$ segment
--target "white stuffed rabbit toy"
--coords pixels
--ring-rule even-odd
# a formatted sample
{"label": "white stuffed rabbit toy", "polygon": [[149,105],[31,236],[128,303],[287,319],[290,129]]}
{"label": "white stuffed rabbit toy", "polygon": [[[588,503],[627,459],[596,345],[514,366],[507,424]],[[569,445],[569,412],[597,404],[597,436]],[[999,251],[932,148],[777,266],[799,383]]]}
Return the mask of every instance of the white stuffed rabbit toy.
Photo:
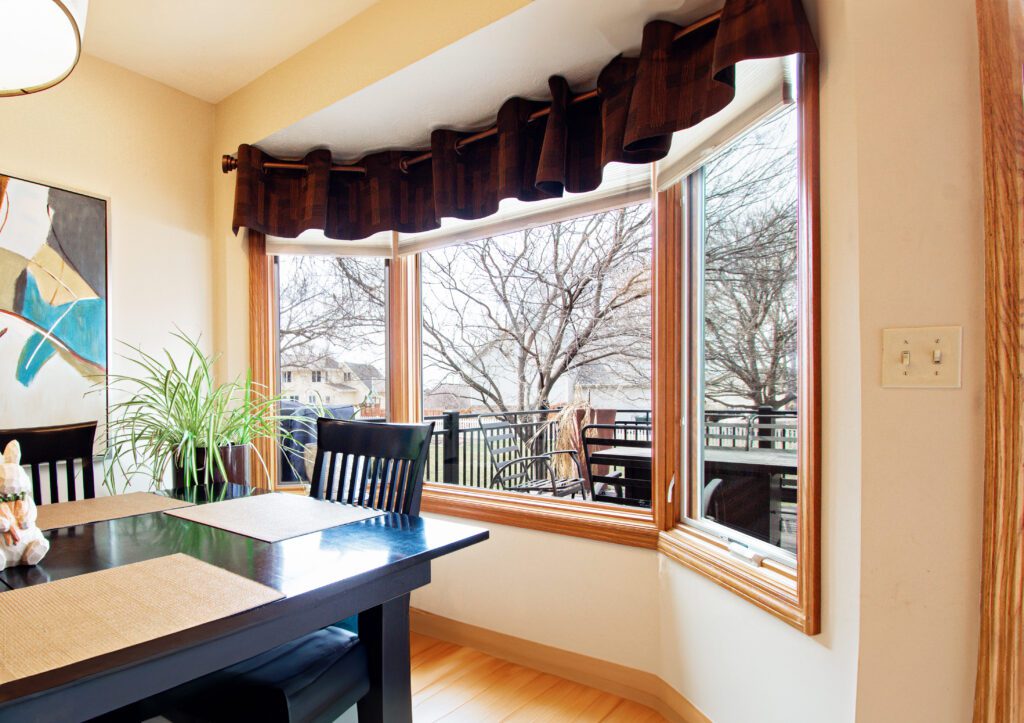
{"label": "white stuffed rabbit toy", "polygon": [[0,466],[0,571],[9,566],[35,565],[43,559],[49,549],[49,542],[36,525],[37,510],[33,499],[29,477],[20,464],[21,451],[18,441],[12,440],[3,451],[3,462]]}

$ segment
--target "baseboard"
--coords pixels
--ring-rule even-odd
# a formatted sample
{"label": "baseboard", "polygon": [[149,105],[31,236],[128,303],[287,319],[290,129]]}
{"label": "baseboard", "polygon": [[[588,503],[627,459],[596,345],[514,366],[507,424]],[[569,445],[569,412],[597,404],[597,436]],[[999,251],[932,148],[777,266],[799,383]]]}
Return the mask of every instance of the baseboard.
{"label": "baseboard", "polygon": [[712,723],[700,710],[662,679],[654,674],[468,624],[414,608],[410,611],[412,631],[459,645],[477,649],[499,658],[618,695],[650,707],[674,723]]}

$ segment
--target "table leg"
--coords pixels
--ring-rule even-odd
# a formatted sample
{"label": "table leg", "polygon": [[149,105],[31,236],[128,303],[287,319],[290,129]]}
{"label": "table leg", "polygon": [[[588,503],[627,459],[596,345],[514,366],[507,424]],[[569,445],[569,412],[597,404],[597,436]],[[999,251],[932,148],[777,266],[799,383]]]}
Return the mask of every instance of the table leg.
{"label": "table leg", "polygon": [[369,665],[370,691],[358,704],[359,723],[412,723],[409,638],[410,634],[409,613],[410,595],[406,594],[359,613],[359,636],[366,648]]}

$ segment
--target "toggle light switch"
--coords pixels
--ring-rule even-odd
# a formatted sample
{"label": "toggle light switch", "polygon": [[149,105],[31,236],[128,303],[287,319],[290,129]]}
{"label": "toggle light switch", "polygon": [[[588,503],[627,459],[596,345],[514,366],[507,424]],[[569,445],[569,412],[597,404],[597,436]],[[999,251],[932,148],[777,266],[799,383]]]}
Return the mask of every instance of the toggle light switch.
{"label": "toggle light switch", "polygon": [[883,330],[882,387],[901,388],[931,387],[936,388],[959,388],[961,384],[961,360],[962,328],[957,326],[942,327],[896,328]]}

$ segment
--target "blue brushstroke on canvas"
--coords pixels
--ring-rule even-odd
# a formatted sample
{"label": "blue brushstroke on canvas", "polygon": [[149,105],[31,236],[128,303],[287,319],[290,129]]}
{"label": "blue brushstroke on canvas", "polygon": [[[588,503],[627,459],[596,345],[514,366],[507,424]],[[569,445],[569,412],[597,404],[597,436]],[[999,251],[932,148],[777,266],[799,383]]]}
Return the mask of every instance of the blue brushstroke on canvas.
{"label": "blue brushstroke on canvas", "polygon": [[[106,321],[105,300],[95,298],[52,306],[43,299],[32,273],[27,273],[26,278],[23,306],[19,311],[22,316],[44,329],[52,329],[51,335],[83,359],[105,368],[106,362],[105,325]],[[29,385],[47,360],[57,352],[55,346],[38,331],[28,339],[19,356],[16,378],[24,387]]]}

